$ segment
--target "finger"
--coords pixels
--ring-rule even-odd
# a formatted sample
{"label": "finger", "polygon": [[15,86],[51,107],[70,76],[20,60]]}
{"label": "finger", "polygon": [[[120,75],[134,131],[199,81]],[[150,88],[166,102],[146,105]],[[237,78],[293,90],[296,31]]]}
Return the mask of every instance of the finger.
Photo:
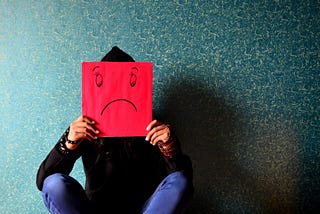
{"label": "finger", "polygon": [[98,134],[99,132],[99,131],[95,126],[91,124],[86,123],[81,125],[84,125],[82,126],[85,130],[85,131],[94,133]]}
{"label": "finger", "polygon": [[150,144],[153,144],[151,145],[156,146],[160,140],[161,141],[163,142],[162,139],[162,135],[158,135],[160,136],[156,136],[153,140],[150,140]]}
{"label": "finger", "polygon": [[97,136],[96,135],[89,132],[85,132],[87,133],[84,133],[84,138],[90,141],[97,139]]}
{"label": "finger", "polygon": [[85,138],[89,135],[89,139],[96,139],[96,135],[100,132],[96,128],[89,124],[85,122],[77,122],[70,127],[70,131],[68,137],[68,139],[73,141]]}
{"label": "finger", "polygon": [[162,129],[157,132],[155,132],[155,134],[151,137],[151,141],[150,139],[152,145],[156,145],[159,141],[161,141],[165,143],[169,140],[170,136],[170,132],[168,132],[166,128],[164,129]]}
{"label": "finger", "polygon": [[150,134],[150,139],[151,141],[156,137],[162,134],[163,134],[164,130],[165,132],[165,128],[162,124],[161,126],[158,126],[154,128],[149,132]]}
{"label": "finger", "polygon": [[161,142],[162,143],[166,141],[163,140],[164,136],[162,135],[157,136],[155,139],[154,139],[151,141],[150,141],[153,146],[155,146],[159,143]]}
{"label": "finger", "polygon": [[149,131],[156,126],[163,124],[161,122],[157,120],[154,120],[150,122],[146,129],[148,131]]}
{"label": "finger", "polygon": [[145,140],[148,141],[149,141],[157,130],[155,129],[157,128],[152,128],[148,133]]}
{"label": "finger", "polygon": [[84,120],[84,116],[82,115],[78,117],[75,121],[76,122],[82,122]]}
{"label": "finger", "polygon": [[162,125],[162,122],[161,122],[157,120],[153,120],[147,127],[146,129],[148,132],[148,133],[145,139],[147,141],[149,141],[151,137],[154,133],[156,131],[158,131],[154,129],[156,128],[160,125]]}
{"label": "finger", "polygon": [[72,125],[72,129],[76,131],[78,130],[76,129],[80,129],[84,128],[96,133],[99,133],[99,130],[97,129],[96,128],[93,124],[90,123],[92,122],[83,121],[79,121],[73,124]]}
{"label": "finger", "polygon": [[83,116],[83,121],[88,123],[91,124],[95,124],[95,121],[85,116]]}
{"label": "finger", "polygon": [[91,141],[95,139],[97,139],[91,135],[87,133],[76,133],[75,139],[77,139],[73,141],[78,141],[86,139],[87,140]]}
{"label": "finger", "polygon": [[97,132],[96,130],[85,127],[80,127],[74,131],[77,133],[92,134],[90,135],[94,136],[98,134],[98,130]]}
{"label": "finger", "polygon": [[82,133],[93,135],[91,136],[96,136],[99,132],[100,131],[96,129],[96,128],[89,124],[85,124],[85,126],[81,128],[79,126],[79,131],[84,132]]}
{"label": "finger", "polygon": [[162,141],[166,142],[170,137],[170,129],[168,125],[163,125],[165,124],[158,126],[152,129],[148,134],[146,138],[147,141],[151,140],[150,141],[150,143],[154,145],[157,143],[153,141],[160,136],[162,136],[161,139]]}
{"label": "finger", "polygon": [[82,122],[85,122],[91,124],[95,124],[95,121],[85,116],[81,115],[80,117],[75,120],[72,124],[74,123],[75,124]]}

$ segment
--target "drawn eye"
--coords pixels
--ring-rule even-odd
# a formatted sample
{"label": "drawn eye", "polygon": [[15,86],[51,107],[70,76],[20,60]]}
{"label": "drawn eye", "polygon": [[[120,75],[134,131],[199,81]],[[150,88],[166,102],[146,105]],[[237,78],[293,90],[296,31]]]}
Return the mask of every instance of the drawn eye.
{"label": "drawn eye", "polygon": [[95,80],[97,87],[101,87],[103,83],[103,78],[101,74],[100,73],[96,73],[95,76]]}
{"label": "drawn eye", "polygon": [[133,67],[131,68],[130,79],[130,86],[133,87],[135,86],[137,82],[137,77],[138,69],[137,67]]}
{"label": "drawn eye", "polygon": [[98,69],[100,68],[99,66],[95,66],[93,69],[93,71],[95,75],[95,82],[97,86],[97,87],[101,87],[103,83],[103,78],[102,74],[99,73]]}
{"label": "drawn eye", "polygon": [[132,71],[130,74],[130,86],[133,87],[136,85],[137,79],[136,73],[135,75]]}

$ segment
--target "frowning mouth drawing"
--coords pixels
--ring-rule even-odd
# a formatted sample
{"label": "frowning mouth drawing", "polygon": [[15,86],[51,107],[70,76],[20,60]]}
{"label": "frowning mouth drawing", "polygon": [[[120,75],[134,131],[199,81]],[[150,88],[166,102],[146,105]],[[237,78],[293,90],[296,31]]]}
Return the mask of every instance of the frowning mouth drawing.
{"label": "frowning mouth drawing", "polygon": [[117,99],[113,100],[108,103],[107,104],[102,110],[100,114],[101,115],[103,115],[104,111],[112,104],[116,102],[126,102],[132,106],[136,112],[138,112],[137,108],[133,102],[127,99]]}

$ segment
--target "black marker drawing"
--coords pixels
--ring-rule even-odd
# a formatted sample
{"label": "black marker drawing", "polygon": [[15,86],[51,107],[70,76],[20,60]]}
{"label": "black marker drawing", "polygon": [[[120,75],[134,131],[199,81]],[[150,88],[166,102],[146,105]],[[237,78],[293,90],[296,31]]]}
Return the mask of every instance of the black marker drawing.
{"label": "black marker drawing", "polygon": [[103,77],[98,71],[94,71],[99,68],[101,67],[99,66],[95,66],[93,69],[93,70],[95,74],[95,82],[97,86],[97,87],[101,87],[103,83]]}
{"label": "black marker drawing", "polygon": [[133,87],[136,85],[137,81],[137,75],[138,69],[137,67],[133,67],[132,69],[131,67],[130,78],[130,86]]}
{"label": "black marker drawing", "polygon": [[100,116],[101,115],[105,112],[104,111],[108,108],[108,105],[109,107],[112,103],[122,101],[129,103],[134,108],[136,112],[138,112],[137,108],[134,103],[129,100],[125,99],[116,99],[111,101],[102,109]]}

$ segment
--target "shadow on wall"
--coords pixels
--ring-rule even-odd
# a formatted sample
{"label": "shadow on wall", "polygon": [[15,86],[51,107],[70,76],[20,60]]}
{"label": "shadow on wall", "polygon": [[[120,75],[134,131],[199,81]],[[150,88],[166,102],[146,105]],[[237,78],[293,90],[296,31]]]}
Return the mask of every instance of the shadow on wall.
{"label": "shadow on wall", "polygon": [[[254,155],[255,151],[243,151],[239,156],[238,145],[245,137],[245,130],[236,115],[239,115],[240,108],[235,109],[235,103],[228,103],[222,98],[217,97],[214,91],[208,89],[206,85],[199,84],[187,78],[171,80],[167,87],[161,105],[158,118],[171,124],[176,128],[176,132],[181,141],[184,152],[190,156],[193,162],[195,193],[193,202],[187,213],[218,213],[241,212],[271,212],[275,211],[288,212],[295,210],[295,199],[290,197],[294,197],[295,190],[290,189],[295,185],[286,171],[279,179],[271,177],[271,181],[266,180],[268,176],[272,176],[273,171],[268,175],[258,171],[262,169],[260,165],[246,168],[238,161],[242,159],[241,155],[247,155],[252,157],[243,160],[250,162],[260,159]],[[257,149],[262,142],[255,143],[254,139],[250,144]],[[261,161],[268,162],[268,157]],[[263,171],[270,166],[266,165]],[[269,149],[273,150],[271,144]],[[279,194],[285,194],[280,197]],[[290,185],[285,187],[286,184]]]}

